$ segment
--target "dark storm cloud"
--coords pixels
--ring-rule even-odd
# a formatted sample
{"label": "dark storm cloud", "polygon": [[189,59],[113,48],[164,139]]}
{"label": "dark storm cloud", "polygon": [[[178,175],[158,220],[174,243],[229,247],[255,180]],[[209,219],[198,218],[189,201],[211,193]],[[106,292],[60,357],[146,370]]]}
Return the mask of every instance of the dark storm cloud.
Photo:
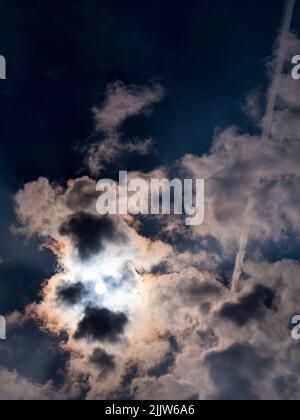
{"label": "dark storm cloud", "polygon": [[79,324],[76,332],[74,338],[78,340],[84,338],[91,340],[107,341],[111,342],[115,342],[119,340],[121,336],[124,332],[128,319],[126,315],[120,312],[116,313],[104,308],[100,309],[98,308],[88,307],[85,312],[85,316]]}
{"label": "dark storm cloud", "polygon": [[84,212],[79,212],[68,219],[60,228],[60,235],[70,237],[78,250],[79,256],[82,260],[88,259],[100,252],[104,249],[105,243],[110,242],[124,242],[126,237],[119,231],[115,222],[110,217],[100,217]]}
{"label": "dark storm cloud", "polygon": [[273,360],[261,356],[255,348],[245,343],[239,343],[234,345],[223,351],[210,353],[206,358],[205,361],[216,388],[216,395],[212,396],[214,399],[223,400],[253,400],[260,399],[259,392],[257,385],[258,381],[263,379],[273,364]]}
{"label": "dark storm cloud", "polygon": [[275,310],[275,301],[276,295],[274,291],[266,287],[261,285],[257,285],[251,293],[245,296],[241,297],[238,303],[225,303],[220,312],[221,317],[225,318],[231,321],[240,327],[245,325],[252,320],[259,320],[263,318],[267,310]]}
{"label": "dark storm cloud", "polygon": [[84,285],[82,283],[78,282],[78,283],[71,285],[65,285],[67,284],[60,286],[57,290],[57,297],[59,301],[67,305],[74,305],[80,302],[80,301],[85,294],[86,292]]}
{"label": "dark storm cloud", "polygon": [[116,366],[115,359],[115,357],[109,354],[104,350],[100,348],[96,349],[95,349],[92,355],[89,360],[89,362],[98,368],[101,376],[105,376],[110,372],[114,370]]}

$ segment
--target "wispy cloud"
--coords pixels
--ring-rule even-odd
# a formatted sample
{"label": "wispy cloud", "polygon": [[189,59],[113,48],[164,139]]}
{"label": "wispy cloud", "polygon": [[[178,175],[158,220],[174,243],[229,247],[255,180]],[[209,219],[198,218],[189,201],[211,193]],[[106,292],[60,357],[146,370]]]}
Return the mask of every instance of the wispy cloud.
{"label": "wispy cloud", "polygon": [[117,82],[108,86],[106,93],[106,98],[102,106],[93,108],[93,113],[97,132],[104,136],[103,140],[90,145],[87,150],[86,163],[92,175],[98,175],[104,168],[115,160],[119,158],[121,154],[125,152],[134,153],[145,155],[149,153],[152,143],[151,139],[123,141],[121,136],[120,129],[125,120],[131,117],[139,115],[142,112],[149,111],[150,107],[163,99],[164,95],[164,90],[160,84],[154,84],[147,86],[127,86],[120,82]]}

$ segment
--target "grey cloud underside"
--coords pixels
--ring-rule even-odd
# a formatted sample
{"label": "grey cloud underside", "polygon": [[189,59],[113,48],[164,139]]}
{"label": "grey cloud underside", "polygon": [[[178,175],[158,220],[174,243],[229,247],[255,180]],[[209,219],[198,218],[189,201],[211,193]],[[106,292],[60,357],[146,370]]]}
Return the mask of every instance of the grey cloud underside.
{"label": "grey cloud underside", "polygon": [[217,352],[213,352],[206,357],[205,363],[209,370],[212,379],[216,388],[215,393],[211,398],[221,400],[255,400],[260,399],[257,389],[254,385],[255,381],[262,379],[273,366],[273,360],[261,356],[254,347],[246,343],[239,343],[234,345],[223,351]]}
{"label": "grey cloud underside", "polygon": [[104,350],[100,348],[96,348],[98,349],[95,349],[92,355],[89,360],[90,363],[96,367],[99,371],[99,376],[105,376],[114,371],[116,367],[115,357],[114,356],[109,354]]}

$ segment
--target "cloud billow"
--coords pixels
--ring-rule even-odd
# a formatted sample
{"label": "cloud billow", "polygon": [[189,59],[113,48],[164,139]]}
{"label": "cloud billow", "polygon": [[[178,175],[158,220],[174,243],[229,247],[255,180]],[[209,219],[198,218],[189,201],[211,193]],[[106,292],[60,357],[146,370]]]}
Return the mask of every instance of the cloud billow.
{"label": "cloud billow", "polygon": [[122,313],[116,313],[112,312],[107,309],[89,307],[86,308],[84,318],[80,322],[74,337],[77,341],[84,338],[88,340],[103,341],[115,342],[118,341],[124,332],[128,319],[126,315]]}
{"label": "cloud billow", "polygon": [[246,325],[249,321],[259,321],[265,316],[267,316],[268,311],[274,310],[276,309],[275,302],[276,293],[272,290],[266,287],[261,285],[257,285],[248,295],[241,297],[237,303],[227,303],[221,308],[220,312],[220,316],[225,318],[236,324],[238,326],[242,326]]}
{"label": "cloud billow", "polygon": [[125,238],[119,230],[112,218],[106,217],[100,217],[87,213],[81,212],[71,216],[67,221],[62,224],[59,230],[60,234],[71,238],[78,252],[80,259],[87,260],[102,252],[105,247],[105,244],[109,242],[114,242],[125,243]]}
{"label": "cloud billow", "polygon": [[79,282],[75,284],[70,284],[60,285],[57,290],[57,299],[64,304],[69,305],[76,305],[76,304],[81,302],[82,298],[84,297],[86,293],[86,289],[82,283]]}

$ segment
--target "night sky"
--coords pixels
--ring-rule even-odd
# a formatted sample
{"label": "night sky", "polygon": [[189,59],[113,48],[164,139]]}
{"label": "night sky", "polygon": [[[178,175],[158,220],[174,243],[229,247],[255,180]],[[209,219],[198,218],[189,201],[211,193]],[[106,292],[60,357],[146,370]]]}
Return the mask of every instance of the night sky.
{"label": "night sky", "polygon": [[[298,180],[299,147],[293,143],[300,138],[300,125],[284,122],[283,126],[294,127],[296,134],[282,134],[281,117],[285,109],[299,119],[300,95],[296,82],[292,105],[281,91],[272,137],[280,142],[271,150],[269,145],[249,145],[249,137],[255,142],[260,136],[276,43],[284,8],[284,1],[198,0],[143,0],[62,0],[42,1],[0,0],[0,54],[7,59],[7,80],[0,80],[0,233],[0,314],[10,320],[6,341],[0,342],[0,399],[97,399],[101,398],[152,399],[158,398],[153,389],[161,389],[162,397],[177,399],[298,399],[300,395],[299,366],[299,345],[290,338],[289,324],[300,305],[292,298],[300,291],[299,280],[299,199],[289,172]],[[47,232],[47,238],[40,238],[41,232],[15,232],[21,224],[25,230],[34,225],[32,220],[19,218],[23,208],[30,205],[30,196],[16,198],[17,192],[41,177],[67,191],[67,181],[88,177],[90,181],[103,177],[115,177],[119,170],[148,173],[158,168],[167,168],[172,174],[180,165],[198,175],[205,164],[200,157],[216,153],[211,148],[214,140],[232,126],[239,127],[241,150],[237,155],[248,159],[224,163],[227,173],[223,180],[218,179],[212,189],[216,224],[204,233],[200,231],[192,235],[180,229],[168,235],[163,221],[143,220],[136,237],[116,221],[95,219],[83,205],[69,211],[56,230],[62,241],[69,241],[79,261],[85,251],[100,254],[107,241],[124,249],[145,240],[164,242],[165,261],[138,255],[143,274],[157,278],[157,286],[149,286],[155,297],[151,301],[152,309],[164,302],[166,313],[157,315],[159,326],[153,327],[153,346],[124,356],[121,340],[133,323],[131,313],[121,308],[96,307],[90,296],[90,286],[80,279],[63,278],[57,292],[57,305],[75,306],[84,303],[83,316],[71,332],[64,327],[54,329],[50,324],[50,302],[46,316],[29,313],[34,302],[44,310],[45,281],[66,267],[48,244],[50,238],[59,243],[58,237]],[[98,177],[91,174],[84,160],[89,145],[104,141],[105,133],[95,127],[93,107],[103,108],[108,95],[107,87],[119,81],[125,87],[163,86],[164,96],[142,112],[138,112],[123,121],[120,129],[123,145],[134,139],[152,138],[153,146],[150,154],[123,153],[107,165]],[[234,217],[238,226],[245,226],[237,215],[240,203],[232,210],[223,201],[242,201],[254,196],[251,211],[251,233],[240,293],[233,300],[227,294],[238,247],[238,237],[229,218]],[[90,342],[88,355],[82,348],[84,363],[100,370],[97,377],[86,368],[76,391],[70,371],[74,355],[61,346],[69,341],[79,343]],[[290,342],[280,362],[267,355],[270,345],[279,346],[282,340]],[[193,320],[178,314],[179,332],[167,318],[172,307],[187,310]],[[295,5],[292,28],[295,39],[289,52],[297,45],[300,27],[300,4]],[[268,185],[254,192],[253,173],[264,179],[279,179],[277,187]],[[132,287],[131,274],[122,266],[122,275],[111,283],[113,288],[125,281]],[[181,373],[194,370],[197,379],[206,371],[210,379],[205,384]],[[285,334],[276,330],[268,338],[266,330],[279,320]],[[250,94],[255,100],[255,117],[246,105]],[[248,345],[242,329],[250,330],[254,341]],[[237,179],[243,180],[241,190],[228,187]],[[193,335],[189,338],[190,348],[183,346],[184,337],[193,329]],[[217,316],[229,327],[220,334]],[[282,157],[282,172],[275,175],[270,171],[281,166],[276,164]],[[32,190],[32,205],[43,199]],[[11,385],[13,375],[20,378],[18,389]],[[150,353],[147,361],[131,354]],[[270,203],[259,210],[255,200]],[[82,246],[81,229],[89,231]],[[171,275],[175,277],[176,291],[172,291]],[[175,253],[167,260],[168,246]],[[278,203],[268,201],[269,191],[271,199],[278,196]],[[225,220],[229,227],[227,231],[220,227]],[[98,384],[104,377],[107,384],[101,388]],[[282,193],[280,181],[290,192]],[[153,353],[162,355],[149,363]],[[101,247],[94,235],[101,235]],[[275,227],[277,217],[283,222]],[[269,391],[264,393],[262,383]]]}

